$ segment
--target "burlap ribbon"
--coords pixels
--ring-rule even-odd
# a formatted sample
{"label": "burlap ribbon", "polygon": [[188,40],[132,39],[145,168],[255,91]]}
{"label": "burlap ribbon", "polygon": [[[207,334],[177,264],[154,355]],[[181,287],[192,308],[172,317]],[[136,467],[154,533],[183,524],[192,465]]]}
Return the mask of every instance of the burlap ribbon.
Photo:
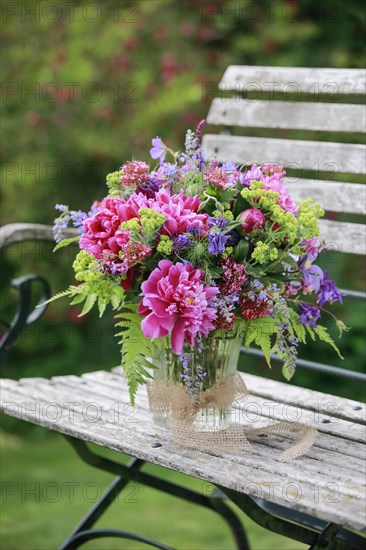
{"label": "burlap ribbon", "polygon": [[245,384],[240,375],[236,372],[218,380],[213,387],[200,394],[197,400],[193,401],[182,384],[155,380],[148,385],[148,393],[150,409],[153,413],[170,414],[170,427],[175,444],[181,448],[203,451],[214,454],[224,451],[229,452],[250,451],[252,448],[248,440],[249,437],[275,435],[292,439],[296,443],[280,455],[278,461],[285,462],[306,454],[313,444],[318,431],[305,423],[284,421],[272,424],[261,428],[249,429],[242,425],[237,423],[231,425],[225,429],[221,429],[209,426],[197,429],[194,423],[196,416],[203,408],[209,411],[222,410],[240,404],[249,394]]}

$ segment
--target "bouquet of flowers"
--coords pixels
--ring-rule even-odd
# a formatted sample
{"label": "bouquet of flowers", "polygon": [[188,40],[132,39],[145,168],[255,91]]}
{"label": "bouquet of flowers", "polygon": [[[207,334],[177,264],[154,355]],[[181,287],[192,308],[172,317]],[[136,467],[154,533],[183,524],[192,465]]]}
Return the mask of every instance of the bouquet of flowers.
{"label": "bouquet of flowers", "polygon": [[[205,339],[213,334],[224,334],[234,327],[241,327],[244,346],[257,345],[262,349],[269,365],[271,353],[276,353],[283,359],[283,375],[288,380],[294,375],[298,343],[317,338],[328,343],[340,354],[327,329],[319,323],[323,315],[331,314],[341,334],[346,327],[324,307],[343,297],[326,272],[313,263],[324,247],[319,238],[318,218],[324,214],[322,208],[310,199],[297,203],[293,201],[282,182],[285,171],[282,166],[269,163],[261,165],[251,164],[218,163],[215,159],[204,159],[201,147],[202,120],[195,132],[187,131],[184,152],[174,152],[158,137],[153,139],[150,154],[156,165],[152,168],[144,162],[132,160],[107,176],[108,195],[91,206],[90,212],[73,211],[64,205],[55,205],[61,214],[55,221],[54,228],[57,249],[77,240],[80,248],[73,265],[78,285],[72,285],[52,299],[67,295],[72,298],[71,304],[84,304],[80,315],[85,315],[96,304],[102,317],[108,304],[116,311],[116,324],[122,350],[122,365],[127,377],[132,402],[138,385],[151,375],[148,367],[154,367],[154,356],[159,350],[168,349],[181,359],[181,378],[184,385],[184,354],[187,348],[199,349]],[[79,236],[64,240],[64,231],[70,223],[79,230]]]}

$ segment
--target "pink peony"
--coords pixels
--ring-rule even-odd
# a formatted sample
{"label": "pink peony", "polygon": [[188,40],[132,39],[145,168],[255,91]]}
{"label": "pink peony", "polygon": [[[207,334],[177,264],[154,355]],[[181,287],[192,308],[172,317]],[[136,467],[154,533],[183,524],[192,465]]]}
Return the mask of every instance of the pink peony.
{"label": "pink peony", "polygon": [[121,208],[124,206],[125,200],[117,198],[106,198],[97,206],[101,209],[93,216],[83,220],[84,232],[80,239],[80,247],[93,255],[98,259],[108,256],[112,257],[118,255],[120,248],[116,241],[115,236],[116,232],[120,226],[121,222]]}
{"label": "pink peony", "polygon": [[110,259],[116,260],[121,249],[129,241],[129,231],[123,231],[120,229],[121,223],[137,216],[140,208],[149,206],[148,198],[141,194],[135,194],[130,197],[128,201],[118,198],[107,197],[98,205],[99,211],[91,217],[83,220],[84,232],[80,239],[80,247],[93,255],[98,259]]}
{"label": "pink peony", "polygon": [[154,339],[172,335],[172,349],[177,355],[182,352],[185,341],[193,346],[197,335],[206,335],[215,328],[213,322],[216,318],[216,312],[214,307],[210,306],[211,301],[218,291],[216,287],[206,286],[203,281],[203,271],[194,268],[191,264],[184,264],[180,262],[174,265],[170,260],[161,260],[156,268],[141,286],[143,297],[139,305],[139,313],[145,317],[141,324],[142,331],[147,338]]}
{"label": "pink peony", "polygon": [[157,193],[152,205],[152,208],[166,217],[161,233],[169,235],[185,233],[188,228],[193,228],[206,229],[205,225],[208,218],[208,214],[198,213],[198,209],[201,202],[199,196],[188,197],[184,195],[182,189],[179,194],[171,195],[169,189],[163,188]]}
{"label": "pink peony", "polygon": [[244,232],[249,234],[253,231],[262,229],[265,224],[265,218],[262,212],[255,208],[251,208],[244,211],[239,214],[238,219],[241,223],[241,228]]}

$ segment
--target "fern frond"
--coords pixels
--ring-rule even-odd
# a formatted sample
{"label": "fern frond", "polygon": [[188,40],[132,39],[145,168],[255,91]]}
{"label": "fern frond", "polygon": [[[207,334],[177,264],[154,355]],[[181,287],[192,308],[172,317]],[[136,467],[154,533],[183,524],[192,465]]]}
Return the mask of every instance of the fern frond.
{"label": "fern frond", "polygon": [[81,312],[78,316],[79,317],[86,315],[92,308],[97,300],[98,297],[97,294],[93,293],[94,294],[90,294],[85,297],[85,302]]}
{"label": "fern frond", "polygon": [[146,369],[156,368],[149,359],[156,354],[156,348],[161,349],[162,346],[166,344],[158,339],[153,343],[145,337],[141,329],[141,317],[138,312],[136,305],[129,305],[124,308],[124,311],[115,316],[118,321],[115,325],[123,329],[115,335],[120,337],[119,343],[121,346],[121,364],[126,375],[129,391],[131,403],[134,404],[138,385],[146,382],[146,378],[152,378],[151,373]]}
{"label": "fern frond", "polygon": [[60,298],[68,296],[73,296],[73,291],[71,286],[69,289],[62,291],[56,294],[52,297],[46,301],[39,304],[35,307],[41,307],[54,301]]}
{"label": "fern frond", "polygon": [[267,318],[260,318],[249,322],[245,340],[245,346],[248,351],[250,344],[254,342],[263,352],[266,360],[269,367],[271,367],[270,363],[271,347],[271,336],[279,331],[273,319],[265,317]]}
{"label": "fern frond", "polygon": [[329,334],[327,328],[323,326],[319,325],[317,327],[313,329],[315,333],[321,341],[323,341],[329,344],[336,352],[341,359],[344,359],[340,352],[340,351]]}

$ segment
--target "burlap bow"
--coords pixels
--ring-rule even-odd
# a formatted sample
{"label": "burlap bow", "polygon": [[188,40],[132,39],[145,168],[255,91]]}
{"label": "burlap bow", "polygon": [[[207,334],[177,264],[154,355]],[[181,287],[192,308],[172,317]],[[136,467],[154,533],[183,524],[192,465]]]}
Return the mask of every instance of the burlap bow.
{"label": "burlap bow", "polygon": [[221,451],[235,452],[240,451],[250,451],[252,448],[247,438],[263,435],[276,435],[293,439],[296,443],[280,455],[278,461],[285,462],[305,454],[312,446],[318,431],[304,423],[284,421],[272,424],[261,428],[249,429],[238,423],[230,425],[226,430],[208,426],[203,429],[197,429],[194,423],[196,416],[202,409],[223,411],[229,407],[240,404],[249,394],[245,384],[240,375],[236,372],[218,380],[213,387],[201,393],[194,402],[191,398],[182,384],[156,380],[148,385],[148,395],[151,412],[170,414],[170,426],[173,438],[176,445],[183,448],[208,452],[214,454]]}

